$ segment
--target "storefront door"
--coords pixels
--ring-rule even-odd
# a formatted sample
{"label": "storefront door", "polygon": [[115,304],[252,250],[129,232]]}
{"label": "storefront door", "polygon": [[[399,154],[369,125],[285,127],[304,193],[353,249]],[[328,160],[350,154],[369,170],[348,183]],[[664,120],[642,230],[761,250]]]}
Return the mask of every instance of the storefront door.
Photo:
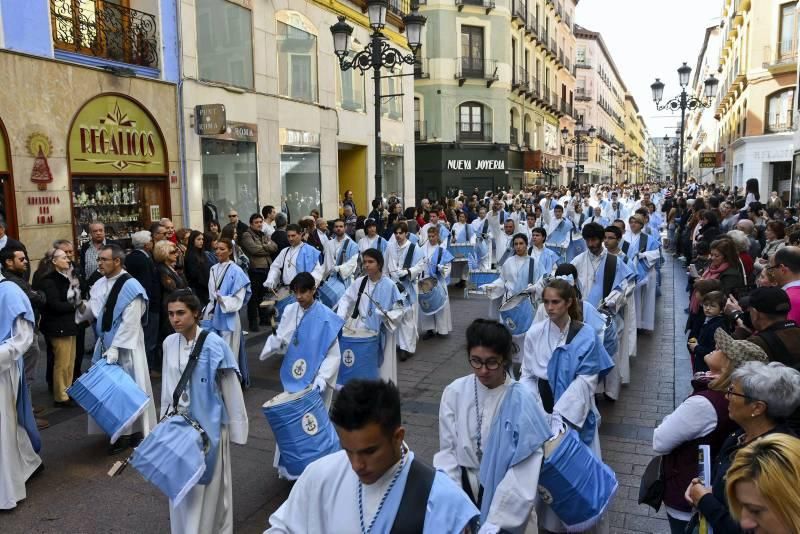
{"label": "storefront door", "polygon": [[1,119],[0,122],[0,221],[4,221],[7,226],[7,232],[12,238],[19,239],[18,235],[16,215],[15,196],[10,154],[7,133]]}

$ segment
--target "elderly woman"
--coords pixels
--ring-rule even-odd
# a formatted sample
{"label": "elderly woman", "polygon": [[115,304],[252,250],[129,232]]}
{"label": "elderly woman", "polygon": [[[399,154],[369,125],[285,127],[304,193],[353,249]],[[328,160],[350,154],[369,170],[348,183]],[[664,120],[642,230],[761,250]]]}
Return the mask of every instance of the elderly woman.
{"label": "elderly woman", "polygon": [[738,452],[726,475],[726,493],[732,515],[739,520],[742,529],[757,532],[768,532],[772,534],[788,534],[800,532],[800,509],[797,505],[800,500],[800,440],[784,434],[775,434],[763,438],[752,443]]}
{"label": "elderly woman", "polygon": [[737,426],[728,416],[728,403],[725,392],[709,387],[711,383],[724,383],[736,368],[749,361],[764,359],[767,355],[751,342],[735,341],[722,330],[718,329],[715,338],[718,349],[707,354],[704,359],[709,368],[707,373],[697,373],[692,381],[693,393],[668,416],[662,422],[654,431],[653,448],[656,454],[664,455],[663,465],[665,476],[664,502],[672,534],[683,534],[691,517],[692,508],[684,498],[684,491],[696,473],[697,445],[710,444],[712,457],[716,455],[724,441]]}
{"label": "elderly woman", "polygon": [[[176,269],[177,260],[179,252],[177,245],[167,240],[163,240],[155,243],[153,250],[153,257],[156,267],[156,272],[161,288],[162,301],[166,302],[166,297],[177,289],[184,289],[188,287],[186,280]],[[149,306],[159,306],[160,313],[159,344],[161,344],[168,335],[174,333],[167,314],[166,304],[151,302]]]}
{"label": "elderly woman", "polygon": [[775,254],[779,249],[785,247],[785,226],[783,222],[779,221],[771,221],[767,223],[765,231],[766,243],[755,265],[755,269],[759,271],[766,267],[769,262],[769,258]]}
{"label": "elderly woman", "polygon": [[748,237],[742,230],[730,230],[726,235],[732,240],[737,251],[748,283],[753,282],[754,260],[749,254],[750,242]]}
{"label": "elderly woman", "polygon": [[[726,473],[738,451],[761,437],[772,434],[793,434],[783,421],[800,405],[800,372],[776,362],[768,364],[756,362],[748,362],[733,371],[728,379],[723,375],[713,383],[712,387],[725,389],[728,400],[728,412],[731,419],[742,427],[726,439],[712,465],[710,487],[704,486],[698,478],[693,479],[686,491],[686,498],[699,512],[716,532],[730,534],[744,531],[731,514],[727,504],[725,491]],[[723,342],[724,351],[730,341]]]}

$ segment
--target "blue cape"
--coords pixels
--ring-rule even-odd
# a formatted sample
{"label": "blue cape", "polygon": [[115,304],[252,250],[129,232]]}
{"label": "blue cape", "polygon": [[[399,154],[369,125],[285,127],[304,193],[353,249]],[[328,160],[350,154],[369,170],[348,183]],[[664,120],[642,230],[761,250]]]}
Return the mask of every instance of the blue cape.
{"label": "blue cape", "polygon": [[[318,301],[314,302],[302,317],[298,330],[293,335],[280,369],[280,378],[285,391],[292,393],[300,391],[312,384],[321,365],[327,354],[329,348],[337,337],[344,323],[342,319],[328,307]],[[294,303],[289,306],[299,306],[299,303]],[[284,313],[284,319],[288,316]]]}
{"label": "blue cape", "polygon": [[111,329],[106,333],[101,332],[102,325],[105,308],[105,303],[94,323],[95,333],[98,341],[95,346],[92,363],[96,363],[102,356],[106,349],[112,346],[114,337],[121,323],[123,313],[128,306],[132,303],[135,298],[142,297],[146,303],[148,300],[147,292],[135,278],[130,278],[124,284],[119,294],[113,310],[113,318]]}

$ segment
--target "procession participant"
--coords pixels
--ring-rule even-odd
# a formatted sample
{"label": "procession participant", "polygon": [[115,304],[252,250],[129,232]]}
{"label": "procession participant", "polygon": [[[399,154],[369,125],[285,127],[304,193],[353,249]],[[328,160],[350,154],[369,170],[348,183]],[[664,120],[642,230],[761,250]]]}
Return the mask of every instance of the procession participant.
{"label": "procession participant", "polygon": [[362,253],[368,249],[373,248],[378,250],[382,253],[384,253],[388,244],[388,243],[382,236],[378,235],[377,223],[375,219],[366,219],[364,224],[365,230],[365,236],[359,240],[359,252]]}
{"label": "procession participant", "polygon": [[481,205],[478,209],[478,215],[476,219],[472,221],[471,226],[475,233],[475,248],[478,265],[479,270],[487,271],[491,269],[491,265],[493,261],[492,245],[494,241],[494,235],[490,226],[490,222],[486,215],[487,211],[485,206]]}
{"label": "procession participant", "polygon": [[[455,243],[462,244],[471,244],[474,250],[476,243],[476,233],[472,226],[467,221],[467,214],[463,211],[458,212],[458,221],[452,226],[451,241],[451,245]],[[459,259],[451,264],[452,268],[452,277],[459,281],[458,287],[463,287],[465,281],[469,279],[469,258],[464,258],[463,260]],[[474,260],[477,264],[477,253],[476,252]]]}
{"label": "procession participant", "polygon": [[203,341],[200,336],[203,331],[199,326],[201,303],[189,290],[177,290],[165,298],[170,323],[176,332],[164,339],[161,399],[161,417],[167,416],[173,402],[173,395],[197,343],[202,343],[198,359],[177,407],[178,413],[185,413],[199,423],[209,440],[209,449],[205,456],[206,469],[202,477],[177,506],[170,502],[170,527],[173,534],[234,533],[231,463],[231,442],[244,446],[248,436],[248,419],[235,357],[224,340],[210,330]]}
{"label": "procession participant", "polygon": [[526,214],[526,219],[524,224],[524,228],[528,235],[530,242],[532,239],[532,233],[534,229],[538,228],[542,228],[541,220],[541,216],[537,217],[536,212],[530,212]]}
{"label": "procession participant", "polygon": [[227,238],[220,238],[215,244],[215,254],[218,262],[210,268],[208,288],[209,301],[204,310],[203,319],[208,321],[209,328],[219,335],[226,342],[237,359],[242,382],[245,386],[249,386],[249,371],[241,322],[239,311],[245,306],[251,297],[252,293],[248,276],[232,259],[233,249],[233,243]]}
{"label": "procession participant", "polygon": [[419,461],[404,442],[405,429],[402,425],[400,395],[393,382],[352,380],[342,388],[331,410],[331,419],[336,428],[343,450],[321,458],[308,466],[292,489],[288,498],[269,519],[270,526],[264,534],[290,534],[328,532],[332,529],[338,532],[386,533],[399,531],[426,534],[460,534],[470,527],[479,512],[457,485],[443,473],[437,471]]}
{"label": "procession participant", "polygon": [[398,357],[402,362],[415,354],[418,335],[417,328],[417,316],[419,312],[417,289],[417,281],[419,276],[425,268],[425,257],[420,247],[408,240],[408,226],[404,221],[395,225],[394,236],[396,241],[388,246],[383,270],[394,282],[402,284],[404,290],[403,294],[405,310],[397,332]]}
{"label": "procession participant", "polygon": [[445,292],[445,303],[443,308],[433,313],[426,313],[420,309],[418,317],[418,326],[420,331],[424,332],[422,340],[432,339],[435,335],[446,336],[453,330],[448,288],[447,284],[454,256],[439,242],[438,227],[429,227],[426,243],[422,245],[422,249],[426,264],[425,273],[426,277],[434,277]]}
{"label": "procession participant", "polygon": [[500,196],[494,199],[492,206],[492,210],[486,215],[492,228],[493,233],[499,234],[503,228],[506,220],[510,219],[510,214],[505,209],[505,202],[500,199]]}
{"label": "procession participant", "polygon": [[635,292],[637,319],[637,328],[653,331],[655,322],[655,301],[657,288],[655,262],[652,257],[659,249],[659,244],[657,240],[642,231],[646,222],[640,214],[634,214],[629,219],[630,233],[626,235],[622,248],[630,258],[631,267],[637,273],[637,286]]}
{"label": "procession participant", "polygon": [[636,273],[631,269],[626,256],[619,246],[623,235],[624,221],[619,221],[621,225],[614,224],[606,227],[604,234],[604,245],[609,254],[618,257],[628,265],[628,275],[627,286],[624,291],[625,299],[615,318],[617,325],[617,335],[619,342],[619,363],[615,358],[615,369],[608,375],[612,377],[606,380],[606,393],[614,398],[615,386],[609,387],[609,383],[613,384],[614,377],[618,374],[622,383],[628,383],[630,378],[628,359],[636,355],[637,347],[636,309],[634,293],[635,289]]}
{"label": "procession participant", "polygon": [[324,255],[324,270],[326,276],[336,275],[348,286],[358,266],[359,252],[359,247],[345,232],[345,222],[341,219],[334,220],[334,232],[333,237],[324,243],[325,254]]}
{"label": "procession participant", "polygon": [[552,273],[553,269],[557,266],[558,260],[558,256],[551,250],[545,246],[547,231],[543,228],[536,227],[531,230],[530,246],[528,249],[528,255],[535,260],[539,267],[539,271],[542,276]]}
{"label": "procession participant", "polygon": [[439,214],[432,210],[429,214],[429,222],[420,229],[418,236],[418,245],[420,246],[424,245],[427,240],[428,232],[428,228],[435,227],[439,229],[440,242],[447,246],[451,235],[445,223],[439,220]]}
{"label": "procession participant", "polygon": [[500,269],[507,259],[514,255],[513,245],[514,231],[514,224],[512,220],[507,220],[502,227],[502,233],[496,234],[494,246],[495,252],[495,263],[497,268]]}
{"label": "procession participant", "polygon": [[24,375],[23,355],[33,343],[35,318],[31,305],[24,292],[16,284],[9,282],[0,274],[0,308],[3,312],[0,316],[0,510],[9,510],[15,508],[18,502],[26,498],[25,482],[44,467],[37,451],[41,444]]}
{"label": "procession participant", "polygon": [[286,235],[290,246],[281,251],[271,265],[267,280],[264,285],[269,289],[275,290],[280,287],[288,287],[290,283],[299,272],[310,272],[318,285],[323,278],[324,268],[322,264],[319,251],[302,240],[303,233],[299,225],[291,224],[286,227]]}
{"label": "procession participant", "polygon": [[587,223],[582,230],[582,236],[587,246],[588,250],[575,257],[571,263],[577,268],[582,294],[596,309],[603,304],[613,313],[616,309],[619,301],[623,296],[626,282],[631,273],[627,266],[621,258],[611,255],[604,249],[605,229],[597,223]]}
{"label": "procession participant", "polygon": [[[129,447],[135,447],[150,432],[157,422],[147,361],[142,319],[147,310],[148,297],[142,285],[124,270],[125,255],[120,245],[110,244],[102,247],[98,259],[98,271],[104,276],[95,282],[90,291],[90,300],[82,301],[75,313],[77,323],[94,321],[94,330],[97,339],[91,363],[95,363],[101,358],[105,358],[108,364],[118,364],[127,372],[150,399],[143,413],[134,423],[122,430],[122,436],[109,447],[109,454],[115,454]],[[89,418],[89,434],[101,433],[93,419]]]}
{"label": "procession participant", "polygon": [[396,331],[405,312],[403,304],[404,298],[390,278],[383,275],[384,263],[384,256],[377,249],[367,249],[362,255],[364,275],[354,281],[347,290],[338,305],[336,312],[341,319],[347,321],[348,326],[354,330],[369,330],[380,334],[381,355],[379,372],[381,379],[397,381],[396,344]]}
{"label": "procession participant", "polygon": [[433,457],[434,467],[448,475],[481,509],[481,532],[537,532],[537,525],[531,514],[536,499],[539,473],[543,458],[542,445],[552,434],[545,414],[541,406],[527,388],[513,379],[511,373],[513,341],[508,329],[496,321],[477,319],[466,330],[468,361],[474,372],[449,384],[443,392],[439,412],[439,435],[440,449]]}
{"label": "procession participant", "polygon": [[610,222],[607,217],[603,217],[604,210],[602,204],[590,209],[592,209],[592,214],[584,221],[583,226],[593,222],[599,224],[603,227],[609,226]]}
{"label": "procession participant", "polygon": [[572,233],[575,229],[574,222],[564,216],[564,208],[559,204],[551,211],[549,210],[543,211],[543,220],[545,224],[544,228],[547,230],[547,235],[546,246],[555,252],[559,258],[559,263],[566,261],[566,252],[572,237]]}

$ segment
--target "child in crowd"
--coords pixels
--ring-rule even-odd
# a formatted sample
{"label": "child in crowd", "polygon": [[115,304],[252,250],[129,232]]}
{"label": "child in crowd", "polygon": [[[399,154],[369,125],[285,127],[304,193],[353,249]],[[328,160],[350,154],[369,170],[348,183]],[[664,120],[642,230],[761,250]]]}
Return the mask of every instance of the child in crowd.
{"label": "child in crowd", "polygon": [[[698,338],[700,334],[700,329],[703,325],[706,317],[702,306],[695,312],[689,311],[689,315],[687,321],[685,331],[688,335],[688,339]],[[722,291],[722,285],[720,281],[716,279],[709,279],[707,280],[698,280],[694,285],[693,290],[696,294],[698,302],[702,303],[704,296],[713,291]]]}
{"label": "child in crowd", "polygon": [[726,327],[726,320],[723,312],[726,300],[726,296],[724,292],[716,290],[705,294],[702,299],[702,308],[705,316],[705,320],[699,330],[699,335],[695,338],[690,338],[688,342],[688,346],[692,359],[693,372],[707,372],[709,369],[704,360],[705,355],[715,350],[715,344],[714,335],[717,329]]}

